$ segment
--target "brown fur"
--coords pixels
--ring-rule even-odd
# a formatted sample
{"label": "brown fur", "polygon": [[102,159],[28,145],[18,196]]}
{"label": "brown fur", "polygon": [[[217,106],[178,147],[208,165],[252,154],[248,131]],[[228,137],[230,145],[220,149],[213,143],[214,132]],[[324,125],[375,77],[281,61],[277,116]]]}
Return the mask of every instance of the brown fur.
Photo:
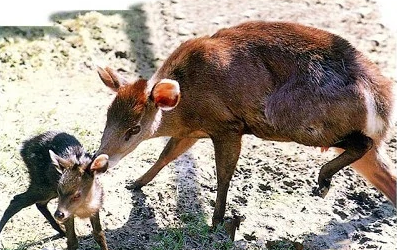
{"label": "brown fur", "polygon": [[[228,187],[240,153],[242,134],[253,134],[264,139],[279,141],[291,141],[310,146],[342,148],[345,152],[323,167],[319,183],[330,183],[330,179],[335,172],[359,159],[356,169],[390,199],[395,205],[395,177],[387,167],[371,167],[385,165],[378,156],[390,126],[393,107],[392,82],[382,76],[376,66],[368,60],[345,39],[325,31],[292,23],[272,22],[250,22],[222,30],[213,35],[189,40],[179,46],[169,57],[148,82],[154,86],[163,79],[172,79],[180,84],[180,103],[170,111],[158,110],[150,88],[145,93],[150,96],[140,118],[138,114],[126,117],[120,114],[130,114],[141,92],[123,95],[123,87],[115,90],[118,94],[108,111],[108,118],[99,152],[109,154],[110,160],[115,163],[135,148],[141,141],[158,136],[172,136],[158,160],[151,169],[135,182],[137,188],[144,186],[167,164],[191,147],[199,138],[210,137],[214,144],[217,172],[218,189],[213,221],[214,225],[221,221],[224,215]],[[135,123],[140,123],[144,132],[126,141],[122,139],[122,132]],[[131,119],[130,124],[120,127],[120,119]],[[101,77],[107,86],[114,86],[113,82],[105,79]],[[372,115],[378,118],[374,124],[368,123]],[[372,107],[372,113],[366,111]],[[159,123],[159,111],[162,115]],[[169,98],[165,91],[164,98]]]}
{"label": "brown fur", "polygon": [[143,111],[146,104],[148,98],[145,94],[144,91],[147,85],[146,80],[141,79],[133,84],[124,86],[120,89],[116,98],[110,108],[111,109],[110,113],[114,116],[113,119],[115,120],[124,121],[128,124],[135,120],[139,120],[139,118]]}

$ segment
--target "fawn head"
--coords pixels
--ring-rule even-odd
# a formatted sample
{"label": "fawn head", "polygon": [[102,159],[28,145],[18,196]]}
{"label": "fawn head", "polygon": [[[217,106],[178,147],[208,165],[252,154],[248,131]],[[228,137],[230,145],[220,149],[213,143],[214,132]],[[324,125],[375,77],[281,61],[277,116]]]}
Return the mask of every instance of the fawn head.
{"label": "fawn head", "polygon": [[61,222],[66,221],[70,216],[77,215],[78,217],[85,218],[89,217],[100,209],[102,205],[103,193],[101,186],[95,182],[95,175],[106,171],[108,166],[108,156],[104,154],[99,155],[93,161],[88,154],[72,159],[62,158],[50,150],[50,154],[52,162],[56,169],[61,173],[61,177],[59,181],[57,190],[58,194],[58,206],[56,211],[54,214],[55,219]]}

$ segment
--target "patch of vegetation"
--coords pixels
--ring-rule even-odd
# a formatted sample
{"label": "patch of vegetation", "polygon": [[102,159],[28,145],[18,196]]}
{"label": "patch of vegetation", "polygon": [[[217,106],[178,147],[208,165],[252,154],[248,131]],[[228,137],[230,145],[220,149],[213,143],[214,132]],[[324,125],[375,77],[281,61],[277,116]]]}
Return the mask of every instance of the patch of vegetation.
{"label": "patch of vegetation", "polygon": [[302,244],[298,242],[287,240],[289,239],[283,239],[279,240],[273,241],[269,241],[266,243],[266,247],[270,250],[303,250],[304,248]]}
{"label": "patch of vegetation", "polygon": [[70,133],[74,135],[82,144],[87,151],[92,153],[99,148],[100,139],[94,137],[94,132],[76,123],[71,129]]}
{"label": "patch of vegetation", "polygon": [[24,250],[29,249],[27,248],[31,245],[31,241],[25,241],[27,242],[22,242],[18,243],[18,245],[12,248],[6,247],[1,247],[0,249],[3,250]]}
{"label": "patch of vegetation", "polygon": [[155,239],[158,243],[152,250],[162,250],[166,249],[171,250],[193,249],[202,250],[228,250],[233,247],[233,243],[227,235],[223,227],[224,226],[218,226],[214,231],[206,222],[205,216],[202,214],[185,213],[180,216],[181,225],[174,228],[168,228],[158,234]]}

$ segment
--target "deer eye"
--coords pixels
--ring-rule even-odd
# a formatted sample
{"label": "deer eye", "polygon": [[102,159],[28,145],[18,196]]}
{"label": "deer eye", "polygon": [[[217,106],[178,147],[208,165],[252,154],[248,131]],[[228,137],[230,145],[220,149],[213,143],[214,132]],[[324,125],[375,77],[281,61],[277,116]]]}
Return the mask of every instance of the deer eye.
{"label": "deer eye", "polygon": [[76,200],[80,199],[81,195],[81,192],[76,193],[72,198],[72,201],[78,201]]}
{"label": "deer eye", "polygon": [[141,129],[140,125],[137,125],[133,127],[128,129],[125,134],[125,141],[127,141],[132,137],[130,136],[134,135],[138,134],[141,130]]}

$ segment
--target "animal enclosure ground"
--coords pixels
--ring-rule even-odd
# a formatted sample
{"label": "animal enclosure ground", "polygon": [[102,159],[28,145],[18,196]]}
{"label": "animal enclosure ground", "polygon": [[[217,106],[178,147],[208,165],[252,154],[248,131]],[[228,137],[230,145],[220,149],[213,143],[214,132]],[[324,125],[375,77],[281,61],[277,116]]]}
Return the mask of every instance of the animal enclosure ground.
{"label": "animal enclosure ground", "polygon": [[[54,27],[0,27],[0,194],[0,216],[14,195],[24,191],[28,185],[28,176],[18,152],[21,142],[32,135],[51,129],[61,130],[75,135],[90,152],[98,148],[106,117],[106,110],[114,95],[100,81],[95,70],[95,64],[108,64],[129,78],[148,77],[181,42],[193,37],[213,34],[216,30],[250,20],[278,20],[298,22],[327,30],[344,37],[378,65],[384,74],[396,82],[396,35],[383,23],[375,1],[354,0],[323,1],[319,0],[295,1],[286,0],[278,1],[263,0],[255,1],[199,0],[193,1],[172,0],[147,2],[131,6],[130,11],[75,12],[55,13],[51,18],[55,23]],[[236,240],[230,247],[235,249],[281,249],[288,244],[290,249],[358,249],[394,250],[397,245],[397,212],[383,195],[369,185],[352,170],[348,168],[335,175],[329,195],[323,199],[311,195],[321,165],[334,157],[333,152],[320,153],[320,149],[306,147],[291,143],[276,143],[245,135],[241,155],[228,194],[227,215],[238,214],[247,217],[236,234]],[[115,168],[101,176],[100,180],[106,193],[101,216],[110,249],[163,249],[167,235],[174,241],[180,229],[185,233],[179,249],[216,249],[216,242],[227,242],[221,233],[213,234],[207,231],[215,199],[216,179],[213,147],[209,140],[201,140],[186,153],[161,171],[159,175],[139,193],[128,189],[131,182],[143,174],[156,160],[168,138],[159,138],[144,142]],[[10,220],[0,235],[0,249],[59,249],[67,247],[65,239],[54,239],[55,232],[33,205],[21,211]],[[92,238],[89,221],[76,220],[81,249],[92,249],[95,244]],[[397,131],[395,128],[386,150],[396,165]],[[51,202],[49,211],[55,211],[55,202]],[[192,222],[204,230],[191,228]]]}

